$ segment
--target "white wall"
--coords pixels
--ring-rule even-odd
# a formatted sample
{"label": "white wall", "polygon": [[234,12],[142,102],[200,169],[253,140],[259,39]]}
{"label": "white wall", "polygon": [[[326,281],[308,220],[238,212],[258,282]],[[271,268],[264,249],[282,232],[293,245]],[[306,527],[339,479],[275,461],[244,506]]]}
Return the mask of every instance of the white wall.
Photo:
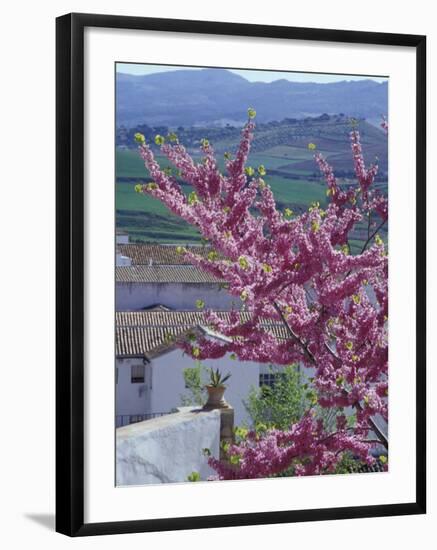
{"label": "white wall", "polygon": [[[151,363],[152,371],[151,413],[169,410],[180,405],[182,393],[188,395],[188,391],[185,387],[183,375],[183,369],[195,366],[195,361],[178,349],[177,349],[153,359]],[[217,360],[206,360],[201,363],[208,368],[218,368],[224,374],[231,373],[231,377],[226,383],[225,399],[234,409],[234,424],[250,423],[250,418],[244,407],[243,402],[252,386],[258,387],[260,367],[259,363],[249,362],[241,362],[229,359],[229,355]]]}
{"label": "white wall", "polygon": [[[116,386],[116,415],[126,415],[147,414],[151,412],[150,394],[151,378],[151,368],[149,364],[144,364],[142,358],[117,358],[116,363],[117,374],[118,380]],[[134,365],[140,365],[144,366],[145,378],[144,383],[131,383],[131,367]]]}
{"label": "white wall", "polygon": [[118,282],[116,285],[116,310],[121,311],[138,310],[158,303],[177,310],[192,310],[196,308],[196,300],[200,299],[205,302],[205,307],[213,309],[229,309],[232,304],[241,304],[240,299],[230,296],[224,289],[220,289],[219,285],[215,284],[191,284],[169,283],[162,284],[144,283],[124,283]]}
{"label": "white wall", "polygon": [[[401,517],[308,523],[96,537],[71,540],[53,532],[54,497],[55,385],[54,367],[55,349],[54,297],[55,293],[54,147],[54,17],[70,11],[225,21],[423,34],[429,34],[429,98],[437,96],[437,33],[432,1],[417,0],[406,9],[399,9],[399,2],[371,0],[353,5],[347,0],[288,2],[281,0],[242,2],[223,0],[219,3],[200,3],[196,0],[169,0],[165,3],[108,0],[104,3],[94,0],[59,0],[55,3],[23,1],[5,3],[3,10],[4,25],[0,37],[2,44],[2,74],[11,76],[1,89],[2,127],[8,130],[0,133],[1,149],[4,157],[2,199],[2,234],[17,243],[27,243],[25,255],[21,244],[8,249],[8,269],[2,270],[2,309],[8,312],[3,334],[3,364],[15,367],[3,370],[2,388],[17,388],[17,350],[23,350],[23,332],[25,332],[25,349],[32,350],[32,360],[21,362],[26,382],[19,385],[20,402],[27,406],[17,406],[17,391],[3,391],[1,403],[3,413],[14,414],[14,421],[2,422],[3,450],[0,454],[1,471],[5,473],[2,480],[2,545],[12,550],[31,547],[52,550],[80,549],[113,550],[126,546],[131,550],[150,548],[188,550],[205,546],[212,550],[242,546],[261,550],[292,541],[293,546],[337,550],[343,545],[350,545],[356,550],[367,550],[369,545],[399,550],[415,548],[431,548],[435,536],[437,517],[437,478],[434,467],[429,472],[429,512],[427,516]],[[429,458],[435,457],[437,450],[437,399],[429,399]],[[429,289],[429,340],[436,332],[437,286],[430,284]],[[437,392],[437,370],[430,367],[437,364],[437,348],[429,343],[429,396]],[[437,280],[437,266],[434,241],[431,237],[428,281]],[[435,124],[429,126],[429,159],[437,148],[437,132]],[[428,205],[433,210],[437,202],[437,189],[430,174]],[[436,121],[437,109],[435,101],[429,101],[430,121]],[[23,331],[23,310],[18,304],[26,304],[26,322],[33,330]],[[111,186],[113,182],[102,182],[102,193]],[[434,218],[430,216],[429,231],[434,231]],[[159,52],[155,52],[153,62],[159,62]],[[284,60],[284,65],[292,66],[292,60]],[[16,204],[20,204],[18,224]]]}
{"label": "white wall", "polygon": [[[143,364],[141,358],[117,358],[116,365],[118,372],[118,382],[116,386],[116,415],[125,415],[167,413],[182,405],[182,395],[189,396],[189,392],[185,387],[183,370],[195,366],[196,362],[179,349],[175,349],[153,358],[150,364],[145,365],[145,384],[131,383],[131,366]],[[225,397],[234,409],[235,413],[234,419],[235,425],[250,424],[250,417],[245,409],[243,402],[252,386],[258,387],[260,368],[266,371],[267,366],[252,362],[241,362],[229,359],[229,355],[219,360],[206,360],[201,363],[207,368],[218,368],[224,374],[231,373],[231,378],[226,382],[227,387]],[[205,382],[209,381],[207,371],[205,377]]]}
{"label": "white wall", "polygon": [[202,480],[206,480],[214,472],[208,465],[202,450],[208,448],[215,457],[219,457],[220,431],[220,414],[218,410],[207,412],[192,411],[190,407],[180,412],[163,417],[134,424],[117,429],[116,438],[116,473],[117,485],[137,485],[182,482],[187,481],[187,476],[194,472],[198,472]]}
{"label": "white wall", "polygon": [[[131,365],[142,365],[142,358],[117,358],[116,365],[118,372],[118,382],[116,386],[116,415],[127,415],[167,413],[182,405],[182,396],[190,397],[191,395],[185,385],[183,373],[184,369],[195,367],[197,362],[177,348],[154,358],[145,365],[145,383],[131,383]],[[259,387],[259,374],[270,372],[270,365],[246,361],[231,360],[228,355],[218,360],[204,360],[200,362],[204,367],[204,383],[208,382],[208,368],[218,368],[224,374],[231,373],[231,377],[226,383],[225,399],[234,409],[234,425],[251,425],[251,419],[245,408],[244,403],[252,387]],[[304,375],[310,377],[313,373],[313,369],[304,369]],[[281,371],[282,367],[274,367],[274,370]]]}

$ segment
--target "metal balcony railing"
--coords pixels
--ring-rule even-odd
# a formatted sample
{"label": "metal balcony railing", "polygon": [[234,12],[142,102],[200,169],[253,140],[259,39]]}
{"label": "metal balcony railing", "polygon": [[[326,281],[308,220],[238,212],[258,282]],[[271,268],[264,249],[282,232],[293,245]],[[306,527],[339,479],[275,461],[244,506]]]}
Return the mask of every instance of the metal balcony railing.
{"label": "metal balcony railing", "polygon": [[116,428],[117,428],[135,423],[144,421],[170,414],[169,412],[155,412],[157,413],[144,414],[122,415],[116,415],[115,420]]}

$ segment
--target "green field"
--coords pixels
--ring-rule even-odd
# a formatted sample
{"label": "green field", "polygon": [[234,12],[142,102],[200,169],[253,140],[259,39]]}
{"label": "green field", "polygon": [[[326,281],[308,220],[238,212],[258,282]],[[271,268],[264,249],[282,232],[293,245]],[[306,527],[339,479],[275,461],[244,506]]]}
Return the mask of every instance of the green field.
{"label": "green field", "polygon": [[[200,235],[196,230],[172,214],[158,201],[148,196],[136,193],[134,189],[136,183],[151,181],[137,149],[116,148],[116,214],[117,228],[128,232],[132,241],[148,241],[172,243],[200,242]],[[308,139],[303,139],[295,145],[279,143],[275,145],[270,136],[261,134],[258,146],[251,154],[247,164],[255,168],[263,164],[267,171],[266,181],[271,187],[280,210],[288,207],[297,212],[306,209],[311,202],[318,201],[322,205],[326,204],[326,187],[320,176],[312,152],[307,147]],[[347,140],[338,145],[337,136],[330,136],[319,141],[323,146],[322,152],[332,164],[334,168],[343,169],[350,160],[350,150]],[[222,151],[234,151],[236,145],[233,141],[223,142],[212,143],[216,150],[221,152],[217,154],[220,171],[226,170]],[[156,159],[163,168],[172,166],[165,156],[157,154]],[[191,149],[190,153],[197,162],[201,159],[197,149]],[[353,239],[352,248],[358,250],[362,241]],[[267,142],[265,150],[261,151],[259,143]],[[377,183],[378,187],[385,190],[387,183]],[[189,193],[190,187],[184,185],[184,190]]]}
{"label": "green field", "polygon": [[[118,182],[116,186],[117,228],[127,231],[131,236],[133,240],[144,240],[166,242],[181,242],[200,241],[200,236],[196,230],[168,211],[166,207],[159,201],[149,196],[136,193],[134,189],[136,183],[128,183]],[[265,178],[270,184],[280,208],[290,207],[295,210],[315,200],[323,203],[325,198],[324,188],[319,184],[303,181],[305,180],[296,181],[275,177]]]}
{"label": "green field", "polygon": [[131,241],[147,241],[152,242],[183,243],[196,242],[200,240],[200,235],[193,227],[168,211],[166,207],[159,201],[149,196],[136,193],[134,189],[135,183],[116,183],[116,228],[128,232]]}
{"label": "green field", "polygon": [[[314,173],[318,173],[318,169],[314,161],[312,152],[306,149],[295,147],[283,147],[278,146],[268,151],[261,153],[252,153],[249,158],[248,165],[256,167],[262,164],[269,170],[282,170],[285,175],[310,175]],[[116,156],[117,179],[124,178],[147,178],[147,171],[144,166],[144,164],[136,149],[116,149]],[[293,169],[293,165],[305,160],[314,163],[314,170],[307,170]],[[160,155],[156,155],[156,159],[162,167],[171,167],[171,164],[166,157]],[[225,170],[225,162],[221,154],[218,158],[219,169]],[[194,158],[200,159],[199,155],[193,154]],[[329,155],[329,151],[323,153]]]}
{"label": "green field", "polygon": [[[130,149],[124,150],[116,149],[116,171],[117,181],[121,178],[147,178],[148,174],[143,161],[136,149]],[[156,156],[157,160],[162,168],[168,167],[172,165],[164,156]]]}
{"label": "green field", "polygon": [[[142,160],[136,150],[116,150],[117,172],[116,197],[117,227],[129,233],[132,240],[167,242],[184,242],[200,241],[200,236],[196,230],[172,214],[158,201],[148,196],[136,193],[134,189],[135,185],[138,181],[150,181]],[[248,164],[256,167],[262,164],[267,168],[267,175],[265,179],[271,187],[280,208],[290,207],[294,210],[303,208],[313,201],[325,202],[325,187],[320,181],[307,179],[301,169],[296,175],[302,179],[293,179],[293,174],[290,170],[290,157],[284,158],[258,153],[252,155]],[[157,156],[157,160],[162,167],[172,166],[165,157]],[[220,168],[224,170],[224,161],[220,161]],[[269,175],[269,170],[275,170],[275,175]],[[281,166],[286,166],[285,170],[281,171]]]}

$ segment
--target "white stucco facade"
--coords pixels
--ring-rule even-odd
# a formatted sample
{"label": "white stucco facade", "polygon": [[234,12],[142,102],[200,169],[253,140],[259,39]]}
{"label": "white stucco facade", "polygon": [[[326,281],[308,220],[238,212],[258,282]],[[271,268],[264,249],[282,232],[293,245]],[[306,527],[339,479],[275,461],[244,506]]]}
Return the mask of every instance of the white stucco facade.
{"label": "white stucco facade", "polygon": [[[169,352],[160,354],[144,365],[144,383],[132,383],[132,366],[144,364],[142,358],[117,358],[116,408],[117,416],[124,415],[152,415],[170,412],[183,404],[182,395],[190,396],[185,384],[183,373],[184,369],[193,367],[197,364],[193,359],[186,355],[178,348],[170,348]],[[228,355],[218,360],[203,360],[201,364],[208,368],[218,368],[224,374],[231,373],[231,377],[226,383],[225,399],[231,404],[235,412],[235,425],[250,424],[250,418],[243,403],[252,387],[259,387],[259,375],[269,371],[269,365],[252,362],[242,362],[231,359]]]}
{"label": "white stucco facade", "polygon": [[[153,385],[151,403],[152,409],[157,409],[160,405],[169,410],[181,403],[181,396],[188,393],[184,383],[183,370],[195,366],[193,359],[186,355],[179,349],[175,349],[152,360],[152,375]],[[259,364],[251,362],[241,362],[230,359],[228,355],[218,360],[204,360],[201,364],[208,368],[218,368],[224,374],[231,373],[231,377],[226,383],[225,399],[233,406],[235,413],[235,424],[248,423],[250,419],[244,407],[243,401],[247,396],[252,386],[258,387],[260,368]]]}
{"label": "white stucco facade", "polygon": [[[152,413],[151,404],[151,366],[144,362],[142,358],[118,358],[116,362],[116,370],[115,374],[116,384],[116,406],[117,416],[145,415]],[[144,367],[144,382],[132,382],[132,368],[138,367]],[[128,423],[126,418],[124,423]],[[163,411],[153,411],[156,412],[165,412]],[[121,419],[118,421],[120,426]]]}
{"label": "white stucco facade", "polygon": [[221,310],[225,310],[241,306],[241,301],[237,298],[232,296],[217,283],[156,283],[116,282],[116,311],[137,311],[155,304],[162,304],[174,310],[192,310],[196,308],[196,300],[204,300],[206,309]]}

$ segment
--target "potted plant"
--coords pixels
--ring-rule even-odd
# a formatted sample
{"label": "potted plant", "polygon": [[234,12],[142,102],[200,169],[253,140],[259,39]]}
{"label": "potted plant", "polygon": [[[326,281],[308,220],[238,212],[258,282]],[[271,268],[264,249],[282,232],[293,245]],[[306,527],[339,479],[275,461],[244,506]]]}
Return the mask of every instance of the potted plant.
{"label": "potted plant", "polygon": [[205,410],[210,410],[220,408],[226,408],[229,406],[224,398],[224,393],[227,387],[223,384],[232,376],[229,372],[227,375],[223,376],[222,375],[218,368],[214,370],[215,369],[210,368],[210,381],[205,387],[208,393],[208,399],[206,403],[203,408]]}

